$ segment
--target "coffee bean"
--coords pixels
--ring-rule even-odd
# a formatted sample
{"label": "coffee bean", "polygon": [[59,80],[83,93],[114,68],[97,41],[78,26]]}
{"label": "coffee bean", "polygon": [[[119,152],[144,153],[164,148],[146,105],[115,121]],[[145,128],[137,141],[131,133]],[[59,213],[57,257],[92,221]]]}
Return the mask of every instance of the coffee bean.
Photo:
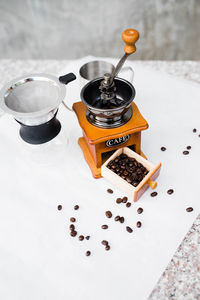
{"label": "coffee bean", "polygon": [[120,216],[116,216],[114,220],[117,221],[121,220],[120,219]]}
{"label": "coffee bean", "polygon": [[152,192],[151,195],[151,197],[153,197],[157,196],[157,192]]}
{"label": "coffee bean", "polygon": [[110,246],[108,244],[105,248],[105,250],[108,250],[106,251],[110,250]]}
{"label": "coffee bean", "polygon": [[107,189],[107,192],[111,194],[113,193],[113,190],[111,189]]}
{"label": "coffee bean", "polygon": [[191,148],[191,146],[187,146],[187,149],[190,150]]}
{"label": "coffee bean", "polygon": [[193,210],[193,208],[191,207],[189,207],[185,210],[188,212],[192,212]]}
{"label": "coffee bean", "polygon": [[57,208],[58,210],[62,210],[62,205],[58,205]]}
{"label": "coffee bean", "polygon": [[166,151],[166,148],[165,147],[161,147],[161,151]]}
{"label": "coffee bean", "polygon": [[76,219],[73,217],[71,217],[70,220],[72,223],[76,222]]}
{"label": "coffee bean", "polygon": [[200,134],[197,136],[200,137]]}
{"label": "coffee bean", "polygon": [[136,224],[136,225],[139,229],[142,225],[142,224],[139,220]]}
{"label": "coffee bean", "polygon": [[117,198],[116,201],[117,204],[119,204],[123,201],[122,200],[121,198]]}
{"label": "coffee bean", "polygon": [[197,133],[195,132],[197,131],[195,127],[193,130],[194,133]]}
{"label": "coffee bean", "polygon": [[126,207],[130,207],[131,205],[130,201],[129,203],[128,201],[126,204]]}
{"label": "coffee bean", "polygon": [[105,214],[107,218],[111,218],[112,216],[112,212],[110,211],[106,211]]}
{"label": "coffee bean", "polygon": [[90,236],[86,236],[85,239],[88,240],[90,239]]}
{"label": "coffee bean", "polygon": [[107,246],[108,245],[108,241],[104,240],[102,240],[101,244]]}
{"label": "coffee bean", "polygon": [[131,228],[128,226],[126,226],[126,230],[130,233],[132,233],[133,232],[132,228]]}
{"label": "coffee bean", "polygon": [[143,212],[143,208],[138,208],[137,211],[138,214],[141,214]]}
{"label": "coffee bean", "polygon": [[91,252],[90,251],[86,251],[85,255],[88,256],[92,255],[91,254]]}
{"label": "coffee bean", "polygon": [[74,230],[75,228],[76,227],[72,224],[70,224],[69,228],[71,229],[69,230]]}
{"label": "coffee bean", "polygon": [[137,187],[138,183],[139,182],[134,182],[131,184],[135,187]]}
{"label": "coffee bean", "polygon": [[189,153],[190,152],[186,150],[184,151],[183,152],[184,155],[188,155]]}
{"label": "coffee bean", "polygon": [[78,210],[79,208],[78,204],[77,206],[76,204],[74,207],[74,210]]}
{"label": "coffee bean", "polygon": [[84,240],[84,236],[82,235],[80,235],[79,238],[80,241],[83,241]]}
{"label": "coffee bean", "polygon": [[108,229],[108,225],[102,225],[101,228],[104,229]]}
{"label": "coffee bean", "polygon": [[70,233],[71,236],[74,237],[78,234],[77,233],[75,230],[72,230]]}
{"label": "coffee bean", "polygon": [[170,189],[166,192],[170,195],[174,193],[174,190],[172,189]]}
{"label": "coffee bean", "polygon": [[119,219],[120,223],[124,223],[124,219],[125,221],[124,217],[120,217],[120,221]]}
{"label": "coffee bean", "polygon": [[123,197],[122,200],[123,203],[126,203],[128,199],[127,197]]}

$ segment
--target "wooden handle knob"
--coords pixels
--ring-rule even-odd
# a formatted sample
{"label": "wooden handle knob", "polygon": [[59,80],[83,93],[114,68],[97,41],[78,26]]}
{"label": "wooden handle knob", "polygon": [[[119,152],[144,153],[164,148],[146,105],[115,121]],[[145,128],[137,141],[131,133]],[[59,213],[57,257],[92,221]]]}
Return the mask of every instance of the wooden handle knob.
{"label": "wooden handle knob", "polygon": [[150,187],[151,189],[155,189],[157,186],[157,182],[153,181],[149,179],[147,183]]}
{"label": "wooden handle knob", "polygon": [[137,30],[133,29],[129,29],[125,30],[122,34],[122,38],[123,40],[126,44],[124,48],[125,53],[127,54],[131,54],[135,52],[136,50],[135,42],[136,44],[136,42],[139,38],[139,32]]}

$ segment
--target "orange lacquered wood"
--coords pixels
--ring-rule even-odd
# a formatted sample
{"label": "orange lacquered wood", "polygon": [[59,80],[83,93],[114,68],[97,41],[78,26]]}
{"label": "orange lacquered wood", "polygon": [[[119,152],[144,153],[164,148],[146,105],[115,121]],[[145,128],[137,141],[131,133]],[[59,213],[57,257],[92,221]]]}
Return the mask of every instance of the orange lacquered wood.
{"label": "orange lacquered wood", "polygon": [[124,48],[125,53],[130,55],[131,54],[135,52],[136,50],[135,42],[136,44],[136,42],[139,38],[139,32],[137,30],[133,29],[129,29],[125,30],[122,34],[122,38],[123,40],[126,44]]}
{"label": "orange lacquered wood", "polygon": [[105,129],[99,128],[90,124],[87,119],[86,116],[86,106],[81,102],[77,102],[73,104],[73,109],[75,112],[77,116],[80,125],[82,129],[85,133],[88,139],[89,143],[93,144],[97,144],[106,141],[110,139],[118,138],[126,135],[129,134],[142,131],[147,129],[148,128],[148,124],[139,111],[139,110],[134,102],[132,102],[133,115],[132,116],[130,120],[124,125],[117,128],[109,129]]}

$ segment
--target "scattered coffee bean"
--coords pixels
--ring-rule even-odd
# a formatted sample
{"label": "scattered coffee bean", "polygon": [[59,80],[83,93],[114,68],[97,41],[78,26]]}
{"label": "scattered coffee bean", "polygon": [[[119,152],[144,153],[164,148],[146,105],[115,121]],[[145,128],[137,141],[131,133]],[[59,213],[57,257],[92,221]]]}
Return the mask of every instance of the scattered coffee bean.
{"label": "scattered coffee bean", "polygon": [[106,245],[105,250],[108,250],[106,251],[110,250],[110,246],[108,245]]}
{"label": "scattered coffee bean", "polygon": [[82,235],[80,235],[79,238],[80,241],[83,241],[84,240],[84,236]]}
{"label": "scattered coffee bean", "polygon": [[142,224],[139,220],[136,224],[136,225],[139,229],[142,225]]}
{"label": "scattered coffee bean", "polygon": [[123,197],[122,200],[123,203],[126,203],[128,199],[127,197]]}
{"label": "scattered coffee bean", "polygon": [[105,214],[107,218],[111,218],[112,216],[112,212],[110,211],[106,211]]}
{"label": "scattered coffee bean", "polygon": [[108,225],[102,225],[101,228],[104,229],[108,229]]}
{"label": "scattered coffee bean", "polygon": [[74,237],[78,234],[77,233],[75,230],[72,230],[70,233],[71,236]]}
{"label": "scattered coffee bean", "polygon": [[109,245],[108,244],[108,241],[104,240],[102,240],[101,244],[105,246]]}
{"label": "scattered coffee bean", "polygon": [[62,205],[58,205],[57,208],[58,210],[62,210]]}
{"label": "scattered coffee bean", "polygon": [[188,155],[189,153],[190,152],[186,150],[184,151],[183,152],[184,155]]}
{"label": "scattered coffee bean", "polygon": [[152,192],[151,195],[151,197],[153,197],[157,196],[158,193],[156,192]]}
{"label": "scattered coffee bean", "polygon": [[188,212],[192,212],[193,210],[193,208],[191,207],[189,207],[185,210]]}
{"label": "scattered coffee bean", "polygon": [[200,134],[197,136],[200,137]]}
{"label": "scattered coffee bean", "polygon": [[130,233],[132,233],[133,232],[132,228],[131,228],[128,226],[126,226],[126,230]]}
{"label": "scattered coffee bean", "polygon": [[88,240],[90,239],[90,236],[86,236],[85,239]]}
{"label": "scattered coffee bean", "polygon": [[131,205],[130,201],[129,203],[128,201],[126,204],[126,207],[130,207]]}
{"label": "scattered coffee bean", "polygon": [[79,209],[79,205],[75,205],[74,208],[74,210],[78,210]]}
{"label": "scattered coffee bean", "polygon": [[88,256],[92,255],[91,254],[91,252],[90,251],[86,251],[85,255]]}
{"label": "scattered coffee bean", "polygon": [[174,193],[174,190],[172,189],[170,189],[166,192],[170,195]]}
{"label": "scattered coffee bean", "polygon": [[141,214],[143,212],[143,208],[138,208],[137,211],[138,214]]}
{"label": "scattered coffee bean", "polygon": [[111,189],[107,189],[107,192],[111,194],[113,193],[113,190]]}
{"label": "scattered coffee bean", "polygon": [[76,220],[74,217],[71,217],[70,220],[73,224]]}
{"label": "scattered coffee bean", "polygon": [[74,230],[75,228],[76,227],[72,224],[70,224],[69,228],[71,229],[69,230]]}
{"label": "scattered coffee bean", "polygon": [[120,223],[124,223],[125,220],[124,217],[120,217],[120,221],[119,219]]}
{"label": "scattered coffee bean", "polygon": [[166,151],[166,148],[165,147],[161,147],[161,151]]}
{"label": "scattered coffee bean", "polygon": [[121,198],[117,198],[116,201],[117,204],[119,204],[123,201],[122,200]]}
{"label": "scattered coffee bean", "polygon": [[197,131],[195,127],[193,130],[194,133],[197,133],[195,132]]}
{"label": "scattered coffee bean", "polygon": [[120,216],[116,216],[114,220],[117,221],[121,220],[120,219]]}
{"label": "scattered coffee bean", "polygon": [[191,148],[191,146],[187,146],[187,149],[190,150]]}

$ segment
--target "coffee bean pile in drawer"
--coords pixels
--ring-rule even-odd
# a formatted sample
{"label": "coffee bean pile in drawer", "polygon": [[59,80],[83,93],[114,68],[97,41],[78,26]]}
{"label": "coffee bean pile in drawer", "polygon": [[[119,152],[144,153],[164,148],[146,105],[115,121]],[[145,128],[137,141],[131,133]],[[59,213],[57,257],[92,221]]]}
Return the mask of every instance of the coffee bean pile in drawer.
{"label": "coffee bean pile in drawer", "polygon": [[139,184],[148,173],[149,172],[142,164],[138,162],[135,158],[129,157],[126,154],[122,153],[114,159],[109,162],[107,166],[107,168],[108,168],[121,177],[129,183],[135,187]]}

